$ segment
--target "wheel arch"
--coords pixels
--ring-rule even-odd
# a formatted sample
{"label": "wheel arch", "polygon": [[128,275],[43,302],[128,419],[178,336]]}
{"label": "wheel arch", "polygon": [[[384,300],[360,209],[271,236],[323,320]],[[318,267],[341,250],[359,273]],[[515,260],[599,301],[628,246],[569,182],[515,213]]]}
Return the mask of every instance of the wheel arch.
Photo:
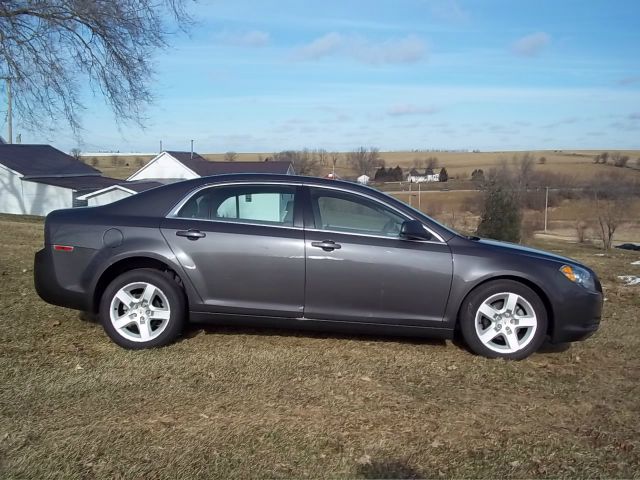
{"label": "wheel arch", "polygon": [[92,299],[92,312],[97,312],[102,295],[109,284],[120,275],[131,270],[142,269],[152,269],[167,273],[180,287],[183,291],[188,305],[188,295],[186,290],[184,281],[176,270],[168,263],[156,258],[147,256],[133,256],[120,259],[107,267],[100,275],[96,281]]}
{"label": "wheel arch", "polygon": [[467,292],[459,306],[457,311],[455,328],[458,329],[460,322],[460,317],[463,309],[469,296],[475,291],[488,283],[501,280],[508,280],[520,283],[532,289],[539,297],[544,304],[547,315],[547,335],[552,337],[555,326],[555,321],[553,309],[551,303],[547,294],[539,285],[527,278],[513,275],[499,275],[497,276],[487,278],[476,284]]}

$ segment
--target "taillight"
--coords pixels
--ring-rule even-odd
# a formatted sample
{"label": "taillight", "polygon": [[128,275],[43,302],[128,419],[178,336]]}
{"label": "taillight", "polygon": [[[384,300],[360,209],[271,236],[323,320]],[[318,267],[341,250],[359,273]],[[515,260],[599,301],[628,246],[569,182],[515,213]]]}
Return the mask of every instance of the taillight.
{"label": "taillight", "polygon": [[54,245],[53,247],[55,251],[71,252],[75,249],[74,248],[73,246],[61,245]]}

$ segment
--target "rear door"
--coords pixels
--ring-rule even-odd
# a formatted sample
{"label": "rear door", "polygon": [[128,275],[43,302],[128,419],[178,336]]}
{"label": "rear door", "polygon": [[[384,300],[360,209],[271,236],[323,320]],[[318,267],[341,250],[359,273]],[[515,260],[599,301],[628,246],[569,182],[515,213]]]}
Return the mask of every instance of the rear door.
{"label": "rear door", "polygon": [[193,194],[174,214],[162,221],[162,232],[204,303],[195,309],[205,312],[290,317],[301,317],[303,312],[305,275],[304,236],[298,202],[298,186],[278,184],[237,184],[207,187]]}
{"label": "rear door", "polygon": [[400,226],[409,217],[376,199],[360,194],[322,187],[309,187],[306,202],[308,206],[306,217],[313,224],[306,231],[306,284],[305,317],[309,318],[421,326],[441,326],[452,280],[452,257],[449,247],[435,236],[431,241],[407,240],[399,238]]}

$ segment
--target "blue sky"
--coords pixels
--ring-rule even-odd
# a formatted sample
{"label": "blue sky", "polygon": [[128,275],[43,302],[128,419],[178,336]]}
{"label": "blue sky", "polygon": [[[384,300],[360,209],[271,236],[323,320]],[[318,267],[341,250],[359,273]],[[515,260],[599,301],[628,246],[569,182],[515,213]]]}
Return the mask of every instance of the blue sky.
{"label": "blue sky", "polygon": [[[87,97],[81,148],[85,150],[156,151],[161,139],[166,149],[188,149],[191,138],[199,152],[272,151],[302,147],[347,150],[363,145],[388,150],[426,149],[431,148],[496,150],[621,148],[640,148],[640,1],[560,0],[396,0],[386,1],[202,0],[191,9],[197,22],[189,35],[174,35],[169,48],[157,54],[157,75],[153,84],[157,102],[148,110],[149,124],[144,130],[132,125],[117,125],[102,99]],[[42,138],[25,131],[23,141],[50,142],[68,150],[79,142],[66,130]]]}

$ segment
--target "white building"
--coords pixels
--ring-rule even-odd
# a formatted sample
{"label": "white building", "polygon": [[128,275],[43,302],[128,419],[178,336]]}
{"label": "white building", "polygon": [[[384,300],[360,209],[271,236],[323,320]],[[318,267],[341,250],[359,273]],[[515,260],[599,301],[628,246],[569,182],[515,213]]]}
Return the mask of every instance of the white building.
{"label": "white building", "polygon": [[422,174],[417,172],[414,168],[407,176],[407,181],[411,183],[435,182],[439,182],[439,173],[434,173],[428,174],[426,173]]}
{"label": "white building", "polygon": [[163,185],[159,182],[124,182],[87,193],[77,197],[79,201],[84,202],[86,206],[96,206],[105,205],[130,196],[143,191]]}
{"label": "white building", "polygon": [[293,175],[294,171],[292,163],[284,161],[240,162],[219,162],[209,161],[196,153],[172,151],[163,151],[126,180],[128,181],[159,180],[163,182],[197,178],[211,175],[241,173],[264,173]]}
{"label": "white building", "polygon": [[366,185],[370,182],[370,177],[364,174],[363,174],[356,179],[357,182],[361,184]]}
{"label": "white building", "polygon": [[99,171],[48,145],[20,145],[0,144],[0,213],[37,215],[43,216],[56,209],[67,208],[82,204],[77,198],[85,193],[124,182],[117,179],[103,177]]}

